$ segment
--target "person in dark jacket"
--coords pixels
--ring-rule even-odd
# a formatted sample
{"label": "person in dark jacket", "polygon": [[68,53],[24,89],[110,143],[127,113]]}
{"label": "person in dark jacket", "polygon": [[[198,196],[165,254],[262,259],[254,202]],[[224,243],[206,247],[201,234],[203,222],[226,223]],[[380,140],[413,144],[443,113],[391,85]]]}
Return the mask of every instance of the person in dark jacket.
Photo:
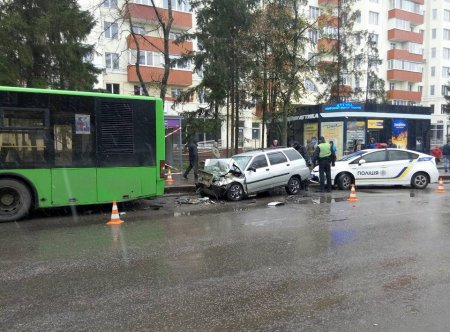
{"label": "person in dark jacket", "polygon": [[183,176],[186,180],[189,173],[190,172],[192,168],[194,172],[194,178],[196,182],[198,178],[198,151],[197,142],[199,142],[195,139],[193,139],[191,143],[188,145],[189,155],[189,165],[185,171],[183,175]]}
{"label": "person in dark jacket", "polygon": [[331,162],[334,157],[329,143],[326,142],[324,137],[322,135],[319,139],[319,143],[316,148],[313,155],[312,160],[314,166],[318,161],[319,169],[319,174],[320,190],[321,192],[325,191],[325,175],[326,177],[327,187],[327,191],[330,192],[332,184],[331,181]]}
{"label": "person in dark jacket", "polygon": [[387,148],[397,148],[397,145],[392,142],[392,139],[388,139],[387,146]]}
{"label": "person in dark jacket", "polygon": [[442,147],[442,151],[443,157],[445,173],[449,171],[450,157],[450,140],[447,144]]}
{"label": "person in dark jacket", "polygon": [[[307,151],[305,147],[301,145],[298,141],[295,141],[292,145],[292,147],[298,151],[301,154],[305,161],[307,166],[309,167],[310,165],[310,159],[307,153]],[[309,179],[303,179],[302,182],[302,188],[306,191],[308,191],[309,181]]]}

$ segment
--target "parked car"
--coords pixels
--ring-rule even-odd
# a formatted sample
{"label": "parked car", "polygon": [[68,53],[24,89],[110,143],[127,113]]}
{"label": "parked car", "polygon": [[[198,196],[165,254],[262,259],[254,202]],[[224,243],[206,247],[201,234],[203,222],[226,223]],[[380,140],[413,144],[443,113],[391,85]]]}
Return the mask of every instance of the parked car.
{"label": "parked car", "polygon": [[[331,177],[333,184],[342,190],[349,190],[352,184],[359,185],[372,185],[381,186],[404,185],[419,189],[425,189],[429,183],[437,183],[439,175],[434,156],[409,150],[390,148],[385,149],[374,149],[362,150],[345,156],[341,159],[335,162],[335,167],[331,167]],[[319,181],[319,172],[318,167],[315,167],[312,173],[313,181]]]}
{"label": "parked car", "polygon": [[310,170],[300,153],[293,148],[272,148],[274,149],[256,150],[235,155],[228,159],[206,159],[204,170],[199,170],[199,178],[197,184],[201,193],[214,196],[218,198],[225,197],[233,201],[238,201],[249,195],[279,187],[285,187],[288,194],[295,195],[300,191],[301,183],[309,178],[310,174]]}

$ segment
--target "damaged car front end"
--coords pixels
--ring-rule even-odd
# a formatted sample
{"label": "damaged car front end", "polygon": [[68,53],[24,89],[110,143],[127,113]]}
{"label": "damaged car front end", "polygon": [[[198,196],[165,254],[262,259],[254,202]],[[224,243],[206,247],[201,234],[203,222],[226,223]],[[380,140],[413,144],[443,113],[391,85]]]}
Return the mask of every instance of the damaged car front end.
{"label": "damaged car front end", "polygon": [[235,201],[242,199],[247,194],[245,177],[241,169],[233,158],[224,158],[222,159],[207,159],[203,170],[198,170],[198,176],[199,174],[197,185],[201,194],[213,196],[217,199],[224,198]]}

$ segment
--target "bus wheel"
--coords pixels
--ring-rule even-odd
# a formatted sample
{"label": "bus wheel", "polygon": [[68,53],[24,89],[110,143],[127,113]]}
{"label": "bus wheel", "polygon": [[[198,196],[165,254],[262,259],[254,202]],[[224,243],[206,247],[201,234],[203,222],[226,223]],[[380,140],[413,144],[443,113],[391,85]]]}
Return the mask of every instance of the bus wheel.
{"label": "bus wheel", "polygon": [[10,179],[0,179],[0,222],[14,221],[22,218],[27,215],[30,209],[31,205],[31,196],[30,192],[26,186],[21,182],[16,180]]}

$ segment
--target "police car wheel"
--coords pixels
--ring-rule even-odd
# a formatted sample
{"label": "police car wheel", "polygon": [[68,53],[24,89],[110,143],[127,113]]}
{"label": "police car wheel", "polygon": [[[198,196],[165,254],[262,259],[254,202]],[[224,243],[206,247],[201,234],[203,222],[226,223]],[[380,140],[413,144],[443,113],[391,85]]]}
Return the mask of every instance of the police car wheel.
{"label": "police car wheel", "polygon": [[339,176],[337,180],[337,184],[340,190],[348,190],[351,188],[352,182],[352,178],[349,173],[344,173]]}
{"label": "police car wheel", "polygon": [[427,186],[429,182],[428,176],[424,173],[417,173],[412,177],[411,184],[412,186],[417,189],[425,189]]}
{"label": "police car wheel", "polygon": [[300,181],[298,177],[293,176],[293,177],[290,178],[286,187],[286,192],[290,195],[295,195],[299,193],[300,189]]}

